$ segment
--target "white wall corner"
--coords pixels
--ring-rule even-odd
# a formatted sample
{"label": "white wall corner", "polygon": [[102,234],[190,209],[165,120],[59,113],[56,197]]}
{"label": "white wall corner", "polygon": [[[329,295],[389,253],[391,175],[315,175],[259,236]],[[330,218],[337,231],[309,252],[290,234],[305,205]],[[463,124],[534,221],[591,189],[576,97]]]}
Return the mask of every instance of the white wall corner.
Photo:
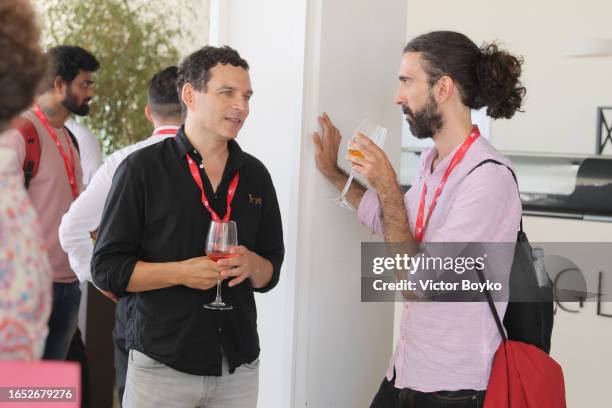
{"label": "white wall corner", "polygon": [[225,45],[228,40],[228,29],[230,22],[230,16],[229,12],[231,0],[210,0],[210,13],[209,36],[209,44],[215,46]]}

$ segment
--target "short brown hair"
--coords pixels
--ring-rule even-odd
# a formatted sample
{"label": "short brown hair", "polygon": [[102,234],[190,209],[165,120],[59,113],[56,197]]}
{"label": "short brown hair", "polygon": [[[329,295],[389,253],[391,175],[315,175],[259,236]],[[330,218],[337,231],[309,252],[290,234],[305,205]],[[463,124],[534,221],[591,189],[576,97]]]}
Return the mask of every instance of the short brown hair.
{"label": "short brown hair", "polygon": [[207,90],[206,86],[211,77],[210,70],[218,64],[226,65],[228,64],[236,67],[240,67],[248,71],[249,67],[247,61],[242,58],[236,50],[228,46],[218,47],[207,45],[192,53],[182,61],[178,70],[178,76],[177,85],[178,95],[181,95],[184,83],[191,83],[194,88],[198,91]]}
{"label": "short brown hair", "polygon": [[29,0],[13,0],[9,2],[0,2],[0,130],[6,126],[18,114],[32,104],[38,84],[46,69],[47,59],[40,46],[40,31],[35,12]]}

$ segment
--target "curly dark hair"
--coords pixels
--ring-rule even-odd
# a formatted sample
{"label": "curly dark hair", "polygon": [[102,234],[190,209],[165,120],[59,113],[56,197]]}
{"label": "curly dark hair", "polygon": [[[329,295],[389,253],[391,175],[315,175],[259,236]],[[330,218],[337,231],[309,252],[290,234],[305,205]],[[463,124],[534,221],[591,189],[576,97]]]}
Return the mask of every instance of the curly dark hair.
{"label": "curly dark hair", "polygon": [[519,79],[522,69],[523,59],[500,49],[496,43],[485,44],[480,48],[466,36],[460,33],[449,31],[435,31],[416,37],[406,45],[403,52],[421,52],[424,63],[424,69],[428,75],[431,86],[441,77],[448,74],[458,86],[464,105],[473,109],[479,109],[487,105],[487,115],[494,119],[501,118],[511,118],[515,112],[520,111],[526,92]]}
{"label": "curly dark hair", "polygon": [[181,117],[181,105],[177,91],[176,84],[178,77],[178,68],[175,66],[170,66],[156,73],[151,79],[148,84],[148,102],[154,115],[165,119]]}
{"label": "curly dark hair", "polygon": [[78,46],[70,45],[63,45],[50,48],[47,52],[51,66],[50,75],[54,78],[59,75],[69,86],[80,71],[91,72],[97,71],[99,67],[99,63],[95,57],[88,51]]}
{"label": "curly dark hair", "polygon": [[236,67],[241,67],[248,71],[249,67],[247,61],[242,58],[236,50],[228,46],[219,47],[209,46],[205,46],[191,54],[183,60],[179,67],[177,86],[178,92],[180,96],[184,84],[189,83],[198,91],[206,90],[206,86],[211,77],[210,70],[219,63],[225,65],[229,64]]}
{"label": "curly dark hair", "polygon": [[13,0],[9,2],[0,2],[0,130],[6,127],[14,117],[31,105],[39,83],[45,72],[47,64],[47,59],[40,46],[40,31],[34,10],[28,0]]}

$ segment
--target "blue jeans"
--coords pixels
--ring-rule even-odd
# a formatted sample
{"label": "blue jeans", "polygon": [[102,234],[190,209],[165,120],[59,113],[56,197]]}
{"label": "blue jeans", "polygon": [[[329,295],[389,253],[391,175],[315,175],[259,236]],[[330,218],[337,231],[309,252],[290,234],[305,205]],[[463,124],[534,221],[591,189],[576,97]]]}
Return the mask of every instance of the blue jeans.
{"label": "blue jeans", "polygon": [[81,297],[81,292],[78,281],[71,283],[53,283],[53,301],[51,314],[48,322],[49,332],[46,342],[43,359],[50,360],[65,360],[72,340],[77,327],[79,306]]}

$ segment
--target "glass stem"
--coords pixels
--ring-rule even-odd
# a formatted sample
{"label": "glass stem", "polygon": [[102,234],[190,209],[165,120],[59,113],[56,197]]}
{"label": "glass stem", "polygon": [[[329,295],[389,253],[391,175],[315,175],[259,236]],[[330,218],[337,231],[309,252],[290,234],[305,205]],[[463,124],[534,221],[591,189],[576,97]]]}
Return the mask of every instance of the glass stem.
{"label": "glass stem", "polygon": [[350,187],[350,185],[353,179],[355,174],[355,170],[352,169],[349,175],[349,177],[343,189],[340,194],[339,199],[339,201],[343,201],[345,198],[346,194],[347,194]]}
{"label": "glass stem", "polygon": [[221,281],[222,280],[218,279],[217,288],[217,292],[215,302],[220,303],[218,302],[222,302],[221,295]]}

